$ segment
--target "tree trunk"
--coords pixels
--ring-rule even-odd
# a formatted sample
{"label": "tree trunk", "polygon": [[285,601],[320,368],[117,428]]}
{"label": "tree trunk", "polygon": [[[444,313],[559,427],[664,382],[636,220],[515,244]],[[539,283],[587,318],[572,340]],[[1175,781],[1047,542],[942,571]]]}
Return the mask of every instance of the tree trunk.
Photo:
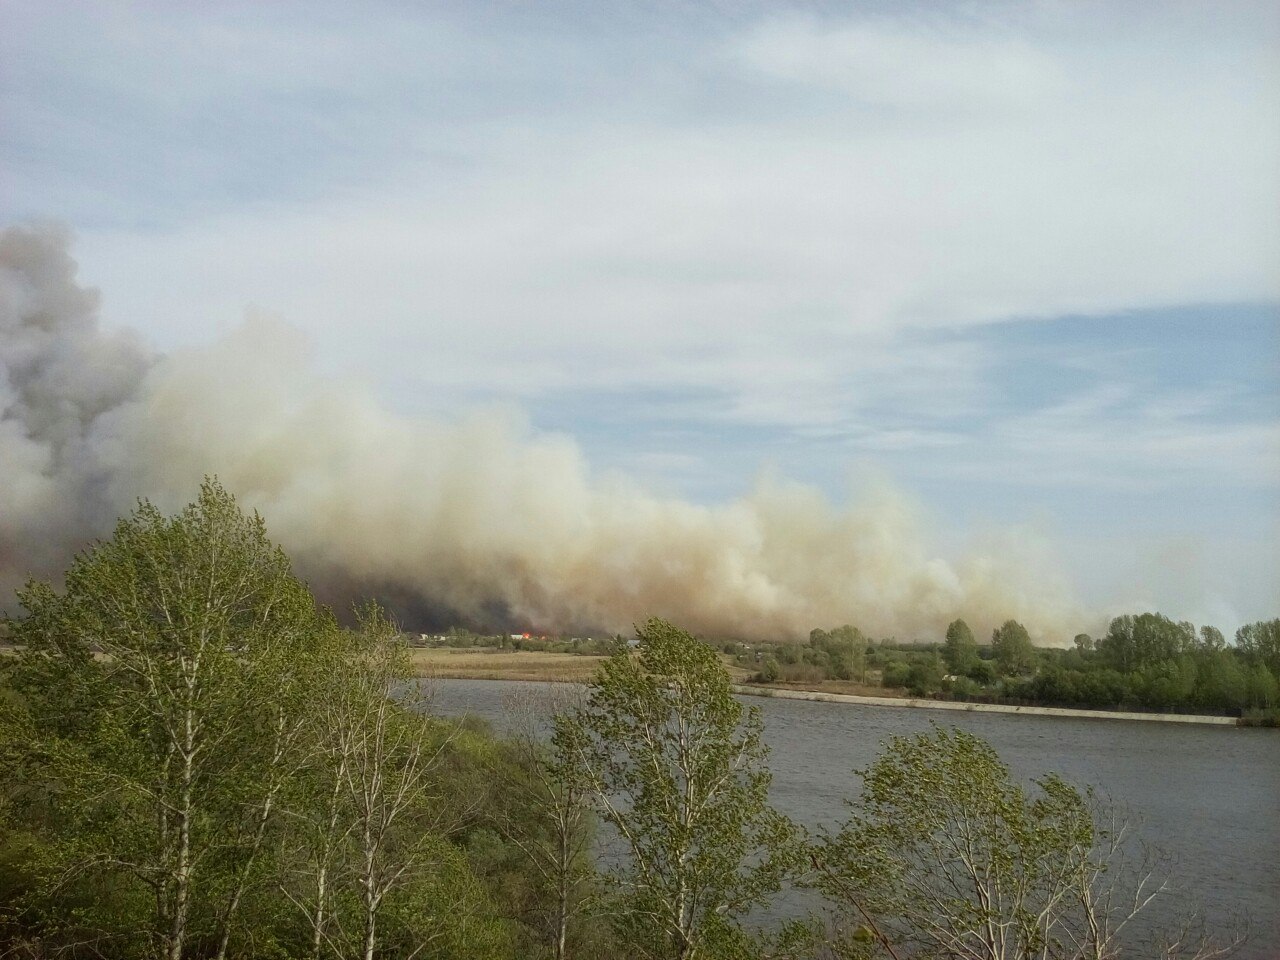
{"label": "tree trunk", "polygon": [[364,960],[373,960],[376,940],[376,911],[371,905],[367,908],[366,915],[366,925],[364,943],[363,956]]}
{"label": "tree trunk", "polygon": [[323,932],[325,918],[325,905],[327,894],[327,867],[323,865],[319,869],[317,874],[316,901],[316,910],[314,919],[312,951],[313,960],[321,960]]}
{"label": "tree trunk", "polygon": [[376,916],[378,901],[375,886],[376,881],[374,856],[371,838],[366,827],[365,836],[365,875],[363,879],[365,890],[365,922],[363,960],[373,960],[376,938]]}
{"label": "tree trunk", "polygon": [[567,835],[562,831],[560,841],[560,851],[561,867],[558,882],[558,893],[557,932],[555,951],[555,960],[565,960],[568,922],[570,870]]}
{"label": "tree trunk", "polygon": [[190,708],[186,710],[180,781],[180,800],[178,812],[178,840],[177,861],[174,873],[174,893],[167,956],[169,960],[181,960],[183,955],[191,878],[191,833],[195,724],[194,711]]}

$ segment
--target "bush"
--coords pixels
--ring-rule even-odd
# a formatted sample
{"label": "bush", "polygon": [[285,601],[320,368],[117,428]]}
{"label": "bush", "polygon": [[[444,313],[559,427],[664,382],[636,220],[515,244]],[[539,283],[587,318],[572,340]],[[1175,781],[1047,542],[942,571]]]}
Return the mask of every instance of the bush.
{"label": "bush", "polygon": [[978,684],[968,677],[962,676],[951,682],[948,686],[948,691],[953,698],[960,700],[967,700],[976,696],[980,690]]}
{"label": "bush", "polygon": [[912,666],[902,661],[896,661],[888,664],[884,667],[882,674],[882,687],[905,687],[908,682]]}
{"label": "bush", "polygon": [[941,665],[935,660],[930,660],[916,663],[911,666],[908,673],[906,685],[911,693],[917,696],[927,696],[939,691],[942,684],[942,672]]}
{"label": "bush", "polygon": [[1240,726],[1273,728],[1280,727],[1280,708],[1252,708],[1244,711],[1239,723]]}
{"label": "bush", "polygon": [[966,676],[982,686],[989,686],[995,682],[997,675],[995,665],[991,661],[975,660],[965,672]]}

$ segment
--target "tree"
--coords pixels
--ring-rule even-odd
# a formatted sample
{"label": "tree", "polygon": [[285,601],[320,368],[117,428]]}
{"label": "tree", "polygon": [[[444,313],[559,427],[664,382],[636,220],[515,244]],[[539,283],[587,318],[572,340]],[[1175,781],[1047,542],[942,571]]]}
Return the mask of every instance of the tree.
{"label": "tree", "polygon": [[1250,667],[1246,677],[1248,702],[1250,706],[1261,709],[1268,709],[1277,705],[1280,700],[1280,685],[1264,663],[1255,663]]}
{"label": "tree", "polygon": [[1035,651],[1028,633],[1023,625],[1013,620],[1009,620],[993,632],[992,644],[994,655],[1001,673],[1007,676],[1028,673],[1035,668]]}
{"label": "tree", "polygon": [[28,755],[51,788],[45,799],[58,827],[44,871],[52,885],[86,877],[147,891],[150,930],[158,953],[179,960],[196,934],[222,958],[276,814],[281,790],[290,777],[304,721],[305,688],[311,675],[308,641],[327,626],[304,584],[293,576],[288,559],[267,537],[261,517],[245,515],[216,480],[205,480],[197,501],[170,519],[146,501],[116,527],[113,537],[76,557],[61,593],[44,583],[30,583],[18,596],[28,615],[10,625],[23,650],[13,683],[30,709]]}
{"label": "tree", "polygon": [[581,763],[586,745],[582,739],[582,728],[572,720],[570,698],[558,692],[548,696],[553,715],[550,745],[544,743],[539,722],[546,713],[526,695],[518,695],[506,704],[506,714],[518,721],[509,739],[509,754],[501,759],[514,762],[500,772],[505,798],[520,801],[515,815],[497,814],[497,829],[519,848],[550,894],[549,942],[554,960],[563,960],[569,955],[571,932],[587,905],[594,872],[591,857],[593,830],[591,783]]}
{"label": "tree", "polygon": [[867,639],[857,627],[847,624],[829,631],[828,637],[828,652],[830,663],[829,672],[838,679],[865,681]]}
{"label": "tree", "polygon": [[803,653],[804,662],[817,666],[826,677],[842,680],[859,680],[865,682],[867,641],[862,632],[852,625],[847,624],[827,631],[815,627],[810,633],[810,650]]}
{"label": "tree", "polygon": [[635,956],[681,960],[750,954],[749,938],[736,921],[779,889],[787,868],[791,825],[767,805],[768,773],[758,711],[746,708],[733,697],[728,675],[711,647],[663,620],[651,619],[638,629],[638,659],[619,651],[602,667],[589,692],[586,706],[571,715],[584,763],[605,819],[616,828],[629,853],[629,863],[610,875],[619,902],[610,915],[620,939]]}
{"label": "tree", "polygon": [[[989,744],[966,732],[935,727],[930,733],[891,739],[884,752],[863,775],[862,800],[843,829],[820,842],[812,852],[818,886],[836,906],[846,926],[836,945],[839,955],[1000,960],[1099,960],[1118,956],[1120,934],[1165,888],[1146,866],[1125,860],[1125,829],[1094,798],[1051,774],[1034,781],[1034,795],[1015,783]],[[1209,946],[1180,932],[1151,942],[1142,956],[1213,956]]]}
{"label": "tree", "polygon": [[1209,652],[1214,652],[1222,650],[1225,646],[1225,639],[1221,631],[1217,628],[1209,625],[1201,626],[1200,633],[1200,644],[1203,649]]}
{"label": "tree", "polygon": [[388,912],[396,914],[398,937],[414,955],[463,911],[453,904],[447,922],[415,911],[412,900],[423,900],[436,875],[453,875],[455,884],[465,884],[471,878],[450,847],[447,832],[460,815],[440,801],[440,775],[457,730],[434,725],[425,715],[425,696],[415,680],[400,630],[375,603],[357,611],[358,629],[346,633],[343,655],[323,692],[324,703],[318,717],[309,788],[301,791],[295,816],[303,842],[294,872],[296,891],[289,894],[308,922],[313,957],[330,949],[372,960],[386,939],[382,923]]}
{"label": "tree", "polygon": [[1236,633],[1236,647],[1252,661],[1264,663],[1274,676],[1280,677],[1280,618],[1267,621],[1262,621],[1242,626]]}
{"label": "tree", "polygon": [[1111,622],[1107,635],[1098,641],[1097,647],[1107,664],[1123,673],[1146,667],[1163,665],[1194,649],[1197,644],[1196,632],[1192,624],[1185,622],[1175,622],[1160,614],[1145,613],[1135,616],[1127,615],[1115,618]]}
{"label": "tree", "polygon": [[958,675],[966,673],[977,657],[977,645],[973,634],[967,623],[962,619],[955,619],[947,628],[943,654],[949,673]]}
{"label": "tree", "polygon": [[1199,668],[1194,699],[1205,708],[1228,711],[1238,710],[1245,706],[1248,696],[1248,684],[1246,676],[1235,656],[1226,650],[1218,649],[1206,653]]}
{"label": "tree", "polygon": [[911,664],[907,677],[906,685],[911,693],[916,696],[930,696],[941,689],[944,675],[942,662],[936,653],[915,661]]}

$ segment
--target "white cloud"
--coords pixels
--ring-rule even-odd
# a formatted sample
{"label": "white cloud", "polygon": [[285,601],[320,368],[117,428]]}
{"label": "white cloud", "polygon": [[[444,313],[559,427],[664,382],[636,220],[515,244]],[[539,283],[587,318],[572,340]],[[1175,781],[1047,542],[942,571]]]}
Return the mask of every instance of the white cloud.
{"label": "white cloud", "polygon": [[748,32],[735,49],[746,65],[780,79],[834,89],[858,102],[965,114],[1028,108],[1055,100],[1066,91],[1066,78],[1052,55],[1018,38],[975,29],[940,30],[921,23],[901,24],[890,21],[829,25],[810,19],[786,19],[770,22]]}
{"label": "white cloud", "polygon": [[[670,92],[637,93],[659,102],[603,120],[593,111],[504,116],[486,110],[444,126],[405,113],[406,137],[436,151],[398,157],[393,175],[339,194],[284,206],[235,208],[161,231],[86,230],[81,248],[88,276],[113,288],[113,315],[175,341],[190,339],[189,328],[228,323],[248,301],[280,312],[314,332],[324,354],[349,358],[353,340],[366,342],[365,367],[381,367],[392,352],[396,379],[443,379],[450,390],[495,377],[519,394],[599,382],[678,387],[709,384],[733,397],[734,407],[765,422],[830,419],[829,400],[769,412],[783,394],[831,397],[833,384],[894,363],[894,330],[1193,302],[1280,298],[1280,233],[1275,223],[1280,177],[1268,161],[1280,152],[1280,122],[1261,81],[1249,89],[1228,51],[1190,72],[1173,55],[1135,63],[1121,43],[1093,50],[1072,43],[969,28],[959,38],[911,25],[808,24],[754,25],[741,36],[706,43],[753,51],[749,74],[781,49],[822,81],[835,61],[861,64],[840,85],[885,103],[933,99],[930,84],[952,91],[967,104],[964,112],[906,110],[868,118],[856,102],[742,121],[716,114],[651,118]],[[375,88],[402,70],[394,47],[368,83]],[[777,96],[802,107],[806,96],[787,80]],[[719,84],[760,82],[729,70]],[[462,157],[462,176],[439,156]],[[1011,112],[999,93],[1007,90],[1021,105]]]}

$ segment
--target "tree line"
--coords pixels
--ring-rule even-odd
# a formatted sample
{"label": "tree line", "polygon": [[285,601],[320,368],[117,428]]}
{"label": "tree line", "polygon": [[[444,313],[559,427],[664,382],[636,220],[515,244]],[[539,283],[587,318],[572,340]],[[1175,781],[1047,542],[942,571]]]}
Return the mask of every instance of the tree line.
{"label": "tree line", "polygon": [[[863,777],[845,824],[811,835],[774,810],[760,714],[736,698],[718,650],[661,619],[640,625],[636,649],[617,648],[586,691],[562,698],[545,730],[532,722],[501,738],[478,725],[435,718],[398,629],[375,603],[360,608],[350,628],[316,603],[256,515],[246,516],[216,481],[206,481],[196,502],[170,518],[146,503],[73,562],[62,589],[33,581],[19,596],[26,614],[6,624],[17,651],[4,658],[0,698],[0,956],[136,958],[604,958],[886,957],[1073,958],[1210,956],[1216,948],[1184,929],[1123,938],[1164,882],[1150,863],[1132,859],[1123,824],[1091,793],[1050,774],[1023,786],[982,740],[947,728],[891,741]],[[761,919],[780,891],[807,887],[826,905],[820,914],[778,925]],[[843,670],[859,670],[857,638],[841,633],[818,645]]]}
{"label": "tree line", "polygon": [[[1254,715],[1261,719],[1274,716],[1280,700],[1280,619],[1244,625],[1237,631],[1235,645],[1228,644],[1219,630],[1208,625],[1197,631],[1191,623],[1174,621],[1156,612],[1115,617],[1104,636],[1077,635],[1070,649],[1033,648],[1022,626],[1011,620],[996,632],[990,650],[992,668],[983,666],[982,654],[962,620],[952,623],[940,656],[950,672],[989,686],[998,681],[1001,693],[1008,698],[1051,705],[1126,708]],[[975,693],[972,687],[958,683],[958,692]]]}
{"label": "tree line", "polygon": [[1090,708],[1215,713],[1239,716],[1263,725],[1280,722],[1280,618],[1241,626],[1232,644],[1212,625],[1200,628],[1151,612],[1115,617],[1102,637],[1079,634],[1068,649],[1035,647],[1024,625],[1011,619],[994,630],[989,643],[980,644],[964,619],[951,622],[941,643],[901,644],[886,640],[874,644],[854,626],[812,630],[808,644],[773,644],[751,649],[732,642],[723,649],[740,666],[756,666],[753,679],[760,683],[850,681],[928,696],[966,700]]}

